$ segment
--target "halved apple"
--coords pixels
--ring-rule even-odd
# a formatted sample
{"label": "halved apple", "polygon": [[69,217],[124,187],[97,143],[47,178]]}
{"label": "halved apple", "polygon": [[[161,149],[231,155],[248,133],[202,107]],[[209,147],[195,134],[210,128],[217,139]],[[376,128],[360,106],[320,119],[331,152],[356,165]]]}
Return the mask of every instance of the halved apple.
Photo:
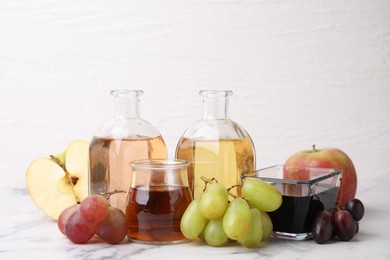
{"label": "halved apple", "polygon": [[57,156],[52,156],[49,158],[39,158],[32,161],[27,170],[26,175],[26,182],[28,191],[34,203],[48,215],[54,219],[58,219],[59,215],[65,208],[78,203],[88,196],[89,142],[81,140],[76,140],[69,144],[64,152]]}

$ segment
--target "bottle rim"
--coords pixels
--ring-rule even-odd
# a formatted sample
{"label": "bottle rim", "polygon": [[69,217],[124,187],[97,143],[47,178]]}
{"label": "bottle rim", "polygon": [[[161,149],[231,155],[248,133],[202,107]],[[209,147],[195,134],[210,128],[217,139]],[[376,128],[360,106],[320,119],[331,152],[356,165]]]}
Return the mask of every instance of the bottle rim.
{"label": "bottle rim", "polygon": [[144,94],[143,90],[111,90],[110,93],[112,96],[117,97],[136,97],[140,96]]}
{"label": "bottle rim", "polygon": [[233,91],[229,90],[201,90],[198,94],[204,97],[227,97],[232,95],[233,93]]}

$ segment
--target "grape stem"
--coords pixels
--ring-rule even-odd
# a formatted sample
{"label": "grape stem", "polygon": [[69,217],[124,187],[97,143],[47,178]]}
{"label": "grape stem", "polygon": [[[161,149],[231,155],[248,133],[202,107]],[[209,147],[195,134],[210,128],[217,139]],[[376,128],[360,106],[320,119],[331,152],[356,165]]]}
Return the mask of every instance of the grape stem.
{"label": "grape stem", "polygon": [[214,182],[218,183],[217,179],[214,178],[210,179],[204,176],[199,177],[206,183],[210,183],[210,185],[213,181]]}
{"label": "grape stem", "polygon": [[339,195],[340,193],[340,197],[339,199],[336,203],[336,207],[340,207],[339,208],[343,206],[341,205],[342,201],[342,194],[343,196],[342,188],[343,190],[342,185],[342,183],[343,177],[340,177],[340,182],[339,189],[340,189],[338,193]]}
{"label": "grape stem", "polygon": [[199,177],[205,182],[205,186],[203,190],[204,193],[207,187],[207,183],[208,184],[214,183],[212,182],[218,183],[217,179],[215,178],[210,179],[204,176]]}
{"label": "grape stem", "polygon": [[343,210],[342,199],[343,192],[342,191],[342,184],[341,186],[343,178],[341,177],[340,176],[340,181],[339,190],[338,194],[340,194],[340,198],[335,202],[335,206],[330,209],[330,211],[334,210],[338,211]]}
{"label": "grape stem", "polygon": [[239,197],[239,196],[236,195],[229,191],[232,189],[238,187],[240,187],[240,185],[234,185],[232,186],[231,187],[227,189],[229,195],[235,199]]}
{"label": "grape stem", "polygon": [[[210,184],[214,182],[214,183],[218,183],[217,179],[215,178],[210,179],[204,176],[199,177],[205,182],[205,188],[203,190],[204,193],[207,187],[207,184]],[[240,197],[236,195],[231,192],[230,190],[237,187],[239,187],[242,185],[234,185],[227,189],[229,195],[235,199],[239,198]],[[248,199],[244,197],[241,197],[250,205],[251,205]]]}
{"label": "grape stem", "polygon": [[119,190],[115,189],[115,190],[108,192],[100,192],[99,194],[107,197],[107,200],[109,200],[111,195],[119,193],[126,193],[126,191],[124,190]]}
{"label": "grape stem", "polygon": [[[205,188],[203,190],[204,193],[207,187],[207,183],[208,184],[214,183],[212,182],[218,183],[217,179],[215,178],[210,179],[204,176],[199,177],[205,182]],[[234,198],[236,198],[239,197],[229,191],[234,188],[239,186],[240,185],[235,185],[233,186],[228,189],[227,190],[229,195],[233,197]]]}
{"label": "grape stem", "polygon": [[[227,190],[229,195],[233,197],[235,199],[241,197],[239,196],[238,196],[230,192],[231,189],[238,187],[242,187],[242,185],[234,185],[232,186],[228,189]],[[248,198],[241,196],[242,199],[246,201],[251,208],[254,207],[250,204],[250,200]]]}

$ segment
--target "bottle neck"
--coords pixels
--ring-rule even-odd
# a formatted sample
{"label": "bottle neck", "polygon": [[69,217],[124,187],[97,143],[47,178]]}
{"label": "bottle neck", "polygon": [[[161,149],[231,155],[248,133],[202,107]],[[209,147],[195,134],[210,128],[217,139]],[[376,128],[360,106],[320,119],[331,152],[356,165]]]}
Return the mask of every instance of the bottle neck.
{"label": "bottle neck", "polygon": [[229,119],[228,114],[228,96],[231,95],[231,92],[223,91],[205,91],[200,93],[203,95],[204,111],[203,119],[209,120],[224,119]]}
{"label": "bottle neck", "polygon": [[110,93],[114,96],[115,100],[115,115],[117,119],[129,119],[140,118],[140,107],[139,109],[140,97],[138,96],[142,95],[142,91],[128,91],[122,90],[124,91],[113,91]]}

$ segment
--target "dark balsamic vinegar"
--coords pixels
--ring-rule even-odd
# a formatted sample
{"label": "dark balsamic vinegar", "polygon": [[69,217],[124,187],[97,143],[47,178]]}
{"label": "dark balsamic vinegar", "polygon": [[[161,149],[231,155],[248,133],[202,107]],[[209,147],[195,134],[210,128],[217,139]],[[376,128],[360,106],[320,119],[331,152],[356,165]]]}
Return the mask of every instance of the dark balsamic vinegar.
{"label": "dark balsamic vinegar", "polygon": [[312,223],[315,216],[319,211],[333,207],[337,194],[338,190],[337,187],[322,192],[312,196],[305,196],[301,197],[295,196],[289,196],[283,195],[283,200],[282,204],[278,210],[269,213],[273,223],[273,231],[292,233],[305,233],[310,232]]}

